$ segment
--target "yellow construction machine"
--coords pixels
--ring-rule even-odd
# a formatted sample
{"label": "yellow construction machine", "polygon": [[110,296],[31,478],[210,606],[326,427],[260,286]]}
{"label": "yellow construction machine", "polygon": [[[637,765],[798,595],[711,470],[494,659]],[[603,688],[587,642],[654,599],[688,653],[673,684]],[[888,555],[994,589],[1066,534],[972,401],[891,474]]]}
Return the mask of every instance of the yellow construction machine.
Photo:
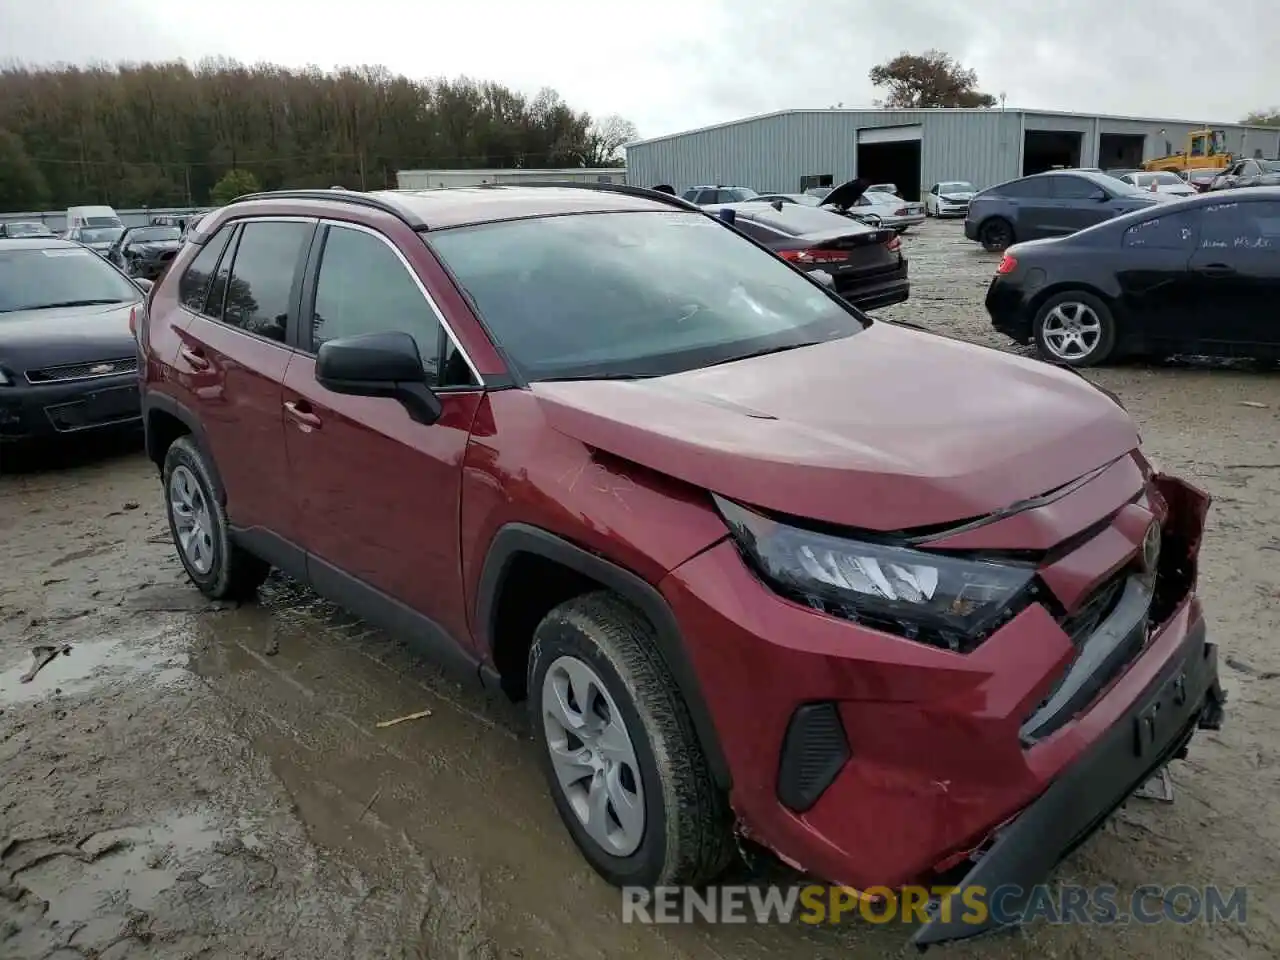
{"label": "yellow construction machine", "polygon": [[1234,160],[1233,156],[1225,150],[1225,134],[1223,130],[1202,129],[1188,132],[1184,151],[1144,161],[1142,165],[1143,170],[1150,172],[1159,171],[1167,171],[1177,173],[1192,169],[1226,169]]}

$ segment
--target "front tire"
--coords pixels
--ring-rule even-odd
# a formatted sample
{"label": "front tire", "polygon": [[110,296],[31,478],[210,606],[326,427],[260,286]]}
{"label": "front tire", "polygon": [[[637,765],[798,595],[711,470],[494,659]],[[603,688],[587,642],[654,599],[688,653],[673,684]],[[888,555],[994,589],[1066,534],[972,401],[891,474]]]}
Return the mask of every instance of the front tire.
{"label": "front tire", "polygon": [[1099,298],[1085,291],[1064,291],[1051,297],[1038,309],[1033,325],[1033,333],[1038,350],[1043,358],[1052,363],[1076,367],[1089,367],[1103,363],[1114,353],[1117,337],[1115,320],[1110,308]]}
{"label": "front tire", "polygon": [[239,600],[251,597],[270,571],[269,565],[231,542],[225,510],[215,493],[210,470],[202,453],[189,436],[176,439],[167,450],[162,471],[166,508],[171,534],[180,559],[190,579],[207,597],[219,600]]}
{"label": "front tire", "polygon": [[544,773],[558,813],[583,856],[602,877],[615,886],[697,885],[714,879],[732,859],[731,819],[725,797],[716,786],[683,699],[657,649],[652,626],[634,608],[613,593],[599,592],[576,597],[553,609],[536,628],[528,666],[530,715]]}

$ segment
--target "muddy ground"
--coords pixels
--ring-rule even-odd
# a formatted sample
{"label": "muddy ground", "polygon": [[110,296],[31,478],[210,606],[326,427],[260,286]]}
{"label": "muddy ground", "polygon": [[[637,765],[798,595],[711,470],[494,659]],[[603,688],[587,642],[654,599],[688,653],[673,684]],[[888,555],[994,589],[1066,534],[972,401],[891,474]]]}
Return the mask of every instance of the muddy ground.
{"label": "muddy ground", "polygon": [[[449,958],[836,958],[905,954],[908,931],[901,927],[636,926],[620,923],[620,897],[595,877],[572,848],[544,790],[520,711],[450,685],[391,640],[288,584],[270,581],[258,604],[222,609],[206,603],[184,582],[167,535],[155,471],[136,448],[105,447],[29,463],[0,480],[0,958]],[[1127,365],[1090,374],[1117,393],[1140,421],[1149,453],[1211,491],[1215,499],[1203,561],[1205,602],[1223,654],[1231,711],[1224,731],[1198,737],[1189,760],[1174,765],[1175,804],[1133,801],[1059,871],[1058,880],[1084,883],[1248,885],[1248,924],[1105,928],[1038,925],[1012,936],[947,949],[956,957],[1273,957],[1280,942],[1280,754],[1277,742],[1280,659],[1273,641],[1280,616],[1280,374],[1224,367]],[[891,314],[964,339],[1009,348],[987,325],[980,301],[994,261],[962,240],[959,223],[930,223],[907,238],[915,287],[911,301]],[[30,684],[19,684],[35,644],[72,644]],[[427,709],[431,716],[383,729],[376,722]]]}

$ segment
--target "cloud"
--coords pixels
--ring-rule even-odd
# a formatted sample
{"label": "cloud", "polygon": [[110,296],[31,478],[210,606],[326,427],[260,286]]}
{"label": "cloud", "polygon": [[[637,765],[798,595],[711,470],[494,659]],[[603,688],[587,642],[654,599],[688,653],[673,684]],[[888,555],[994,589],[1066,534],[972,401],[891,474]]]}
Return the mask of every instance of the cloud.
{"label": "cloud", "polygon": [[574,108],[629,117],[646,137],[787,107],[868,106],[877,96],[866,78],[869,68],[905,50],[943,49],[977,71],[982,90],[1006,94],[1008,106],[1211,121],[1233,121],[1280,98],[1280,58],[1274,57],[1274,37],[1280,35],[1280,5],[1259,0],[1239,0],[1225,13],[1213,12],[1204,0],[1134,0],[1126,5],[1102,0],[988,0],[967,4],[926,0],[898,0],[887,6],[808,0],[757,0],[752,5],[721,0],[650,0],[642,6],[588,7],[563,0],[489,0],[474,6],[452,3],[410,4],[400,0],[363,0],[352,8],[298,0],[221,0],[209,9],[134,0],[42,0],[0,3],[0,58],[35,63],[222,57],[321,67],[379,63],[413,77],[470,75],[531,92],[554,86]]}

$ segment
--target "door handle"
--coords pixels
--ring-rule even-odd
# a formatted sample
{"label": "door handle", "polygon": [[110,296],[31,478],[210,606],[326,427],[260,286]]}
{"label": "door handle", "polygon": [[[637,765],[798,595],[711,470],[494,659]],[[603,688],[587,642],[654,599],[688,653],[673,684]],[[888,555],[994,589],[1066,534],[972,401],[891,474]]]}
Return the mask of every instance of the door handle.
{"label": "door handle", "polygon": [[301,426],[310,429],[317,429],[321,427],[322,421],[316,414],[303,408],[299,402],[287,400],[284,404],[284,410],[288,416]]}
{"label": "door handle", "polygon": [[1214,278],[1225,277],[1233,275],[1238,271],[1228,265],[1215,263],[1204,266],[1198,272],[1207,277]]}
{"label": "door handle", "polygon": [[207,370],[211,365],[209,360],[200,353],[184,345],[179,348],[179,354],[189,365],[198,370]]}

